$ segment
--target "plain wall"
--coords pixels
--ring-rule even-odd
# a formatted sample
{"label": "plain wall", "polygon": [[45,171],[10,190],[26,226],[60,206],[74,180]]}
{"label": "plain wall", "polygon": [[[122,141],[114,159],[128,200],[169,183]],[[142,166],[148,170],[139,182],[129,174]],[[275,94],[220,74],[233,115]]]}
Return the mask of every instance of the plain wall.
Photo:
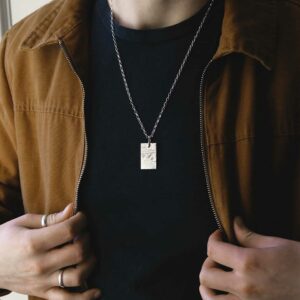
{"label": "plain wall", "polygon": [[40,7],[41,6],[51,1],[48,0],[11,0],[12,11],[12,15],[13,23],[15,23],[22,19],[24,17]]}

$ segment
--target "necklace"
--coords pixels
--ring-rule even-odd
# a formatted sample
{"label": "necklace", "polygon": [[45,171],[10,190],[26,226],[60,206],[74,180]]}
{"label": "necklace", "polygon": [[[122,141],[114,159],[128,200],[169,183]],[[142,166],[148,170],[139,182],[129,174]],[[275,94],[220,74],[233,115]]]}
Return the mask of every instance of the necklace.
{"label": "necklace", "polygon": [[198,36],[201,31],[210,12],[214,2],[214,0],[211,0],[209,5],[203,18],[190,44],[182,62],[176,75],[172,85],[160,111],[153,128],[150,134],[148,134],[145,128],[136,108],[134,104],[128,84],[124,69],[115,35],[113,14],[112,5],[110,5],[111,19],[110,17],[111,32],[116,55],[123,80],[126,92],[130,102],[130,104],[143,133],[146,138],[147,143],[140,143],[140,168],[144,170],[147,169],[157,169],[157,144],[152,142],[152,139],[154,135],[160,120],[172,94],[175,87],[179,79],[183,69],[196,41]]}

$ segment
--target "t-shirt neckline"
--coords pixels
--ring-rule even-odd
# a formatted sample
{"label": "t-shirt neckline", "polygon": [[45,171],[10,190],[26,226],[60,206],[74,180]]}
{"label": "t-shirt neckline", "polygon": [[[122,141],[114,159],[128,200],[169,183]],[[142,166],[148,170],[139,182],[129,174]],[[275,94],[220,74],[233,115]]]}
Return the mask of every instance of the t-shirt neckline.
{"label": "t-shirt neckline", "polygon": [[[153,29],[135,29],[126,27],[121,25],[114,18],[114,27],[116,36],[120,39],[134,42],[153,43],[161,42],[169,40],[177,39],[195,33],[207,10],[210,4],[210,0],[208,3],[192,16],[176,24],[169,26],[161,28]],[[96,17],[100,19],[106,28],[109,32],[111,31],[110,22],[111,15],[110,14],[110,8],[107,0],[95,0],[95,6],[94,6]],[[212,9],[204,25],[201,36],[203,42],[207,42],[211,40],[210,35],[206,32],[205,28],[209,26],[209,22],[211,22],[210,16],[213,12],[214,8],[213,6]],[[218,0],[214,1],[219,2]]]}

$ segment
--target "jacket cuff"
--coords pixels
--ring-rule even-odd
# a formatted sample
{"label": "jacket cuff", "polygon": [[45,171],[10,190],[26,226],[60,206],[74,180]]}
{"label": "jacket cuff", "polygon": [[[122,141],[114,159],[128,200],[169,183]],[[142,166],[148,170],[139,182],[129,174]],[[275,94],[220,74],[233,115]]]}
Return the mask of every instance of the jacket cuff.
{"label": "jacket cuff", "polygon": [[5,296],[9,294],[10,292],[11,294],[11,291],[3,289],[0,289],[0,296]]}

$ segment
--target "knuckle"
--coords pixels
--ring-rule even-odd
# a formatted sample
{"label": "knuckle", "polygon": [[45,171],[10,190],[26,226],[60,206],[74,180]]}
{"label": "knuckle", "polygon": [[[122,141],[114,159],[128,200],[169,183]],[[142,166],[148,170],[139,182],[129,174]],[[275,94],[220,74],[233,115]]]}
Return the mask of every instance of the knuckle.
{"label": "knuckle", "polygon": [[82,221],[86,221],[86,215],[81,211],[80,210],[77,214],[78,218]]}
{"label": "knuckle", "polygon": [[29,213],[27,213],[23,215],[22,218],[24,222],[27,222],[31,220],[33,216],[33,214]]}
{"label": "knuckle", "polygon": [[207,256],[211,258],[212,257],[214,256],[214,248],[212,243],[209,243],[207,246]]}
{"label": "knuckle", "polygon": [[38,248],[36,243],[30,234],[26,234],[22,242],[22,246],[23,250],[27,255],[31,255],[36,253]]}
{"label": "knuckle", "polygon": [[64,232],[66,233],[64,233],[67,239],[70,240],[74,239],[76,235],[74,224],[73,226],[72,223],[68,222],[64,224]]}
{"label": "knuckle", "polygon": [[200,285],[199,288],[199,293],[203,300],[209,300],[205,294],[203,285]]}
{"label": "knuckle", "polygon": [[206,280],[206,273],[207,273],[206,269],[202,267],[202,268],[199,275],[199,281],[201,285],[204,284],[205,286]]}
{"label": "knuckle", "polygon": [[76,286],[80,286],[83,285],[84,282],[86,278],[85,277],[83,272],[79,271],[76,272],[75,271],[72,279],[72,285]]}
{"label": "knuckle", "polygon": [[257,293],[257,289],[256,285],[246,280],[245,280],[240,284],[239,289],[239,294],[243,297],[241,298],[246,298],[246,299],[254,297]]}
{"label": "knuckle", "polygon": [[258,261],[256,256],[253,252],[249,252],[249,251],[242,255],[242,257],[241,262],[242,260],[241,267],[242,271],[247,272],[252,271],[250,270],[256,269],[258,265]]}
{"label": "knuckle", "polygon": [[83,246],[80,244],[76,244],[75,247],[74,252],[75,258],[77,262],[78,263],[79,263],[85,260],[85,252]]}
{"label": "knuckle", "polygon": [[36,260],[31,263],[31,270],[34,276],[39,276],[44,274],[45,272],[45,266],[43,262],[44,261],[38,260]]}
{"label": "knuckle", "polygon": [[213,255],[214,251],[214,244],[212,240],[212,236],[210,236],[208,240],[207,247],[207,256],[210,257]]}

